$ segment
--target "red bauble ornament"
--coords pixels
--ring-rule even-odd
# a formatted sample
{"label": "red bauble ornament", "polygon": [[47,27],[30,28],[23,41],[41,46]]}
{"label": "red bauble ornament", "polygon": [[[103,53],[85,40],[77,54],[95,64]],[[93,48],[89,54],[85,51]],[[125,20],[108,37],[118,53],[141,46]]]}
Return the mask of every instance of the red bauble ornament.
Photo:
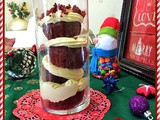
{"label": "red bauble ornament", "polygon": [[31,49],[31,51],[35,54],[33,55],[37,55],[36,45],[33,45]]}
{"label": "red bauble ornament", "polygon": [[140,84],[136,91],[137,94],[142,95],[146,97],[150,97],[155,95],[155,87],[151,85]]}

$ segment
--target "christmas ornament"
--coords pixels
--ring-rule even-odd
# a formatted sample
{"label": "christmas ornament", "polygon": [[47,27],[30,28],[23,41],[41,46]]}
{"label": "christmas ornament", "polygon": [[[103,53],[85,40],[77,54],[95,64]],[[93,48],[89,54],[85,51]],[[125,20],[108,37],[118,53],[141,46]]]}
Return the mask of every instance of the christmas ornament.
{"label": "christmas ornament", "polygon": [[92,50],[92,57],[90,65],[90,70],[93,76],[97,78],[106,78],[113,74],[114,78],[118,78],[118,76],[120,72],[120,67],[119,62],[117,56],[117,35],[120,28],[120,24],[118,20],[119,19],[117,19],[113,17],[109,17],[107,18],[106,18],[102,25],[101,25],[98,37],[97,37],[93,39],[93,44],[94,42],[95,46]]}
{"label": "christmas ornament", "polygon": [[117,90],[121,90],[117,87],[116,83],[120,80],[118,79],[116,79],[112,76],[114,75],[110,75],[109,77],[101,79],[103,80],[103,87],[102,88],[106,90],[107,95],[108,95],[112,92]]}
{"label": "christmas ornament", "polygon": [[139,95],[135,95],[137,96],[132,97],[129,102],[129,108],[131,112],[134,116],[140,117],[144,117],[148,119],[149,120],[153,120],[153,116],[152,116],[150,111],[149,110],[149,104],[148,100],[144,97]]}
{"label": "christmas ornament", "polygon": [[9,51],[9,52],[5,54],[5,67],[6,73],[10,76],[14,78],[21,78],[30,76],[34,71],[36,67],[36,58],[33,52],[29,50],[27,50],[23,48],[18,48],[20,49]]}
{"label": "christmas ornament", "polygon": [[149,97],[151,97],[155,95],[155,87],[151,85],[140,84],[136,91],[137,94],[142,95],[148,98]]}
{"label": "christmas ornament", "polygon": [[34,54],[36,57],[37,55],[36,45],[33,45],[31,49],[31,50]]}

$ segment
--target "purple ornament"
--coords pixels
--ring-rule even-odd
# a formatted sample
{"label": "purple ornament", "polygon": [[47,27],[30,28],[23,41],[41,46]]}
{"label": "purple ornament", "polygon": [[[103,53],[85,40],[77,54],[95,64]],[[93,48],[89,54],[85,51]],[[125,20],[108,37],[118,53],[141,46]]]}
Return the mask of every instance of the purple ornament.
{"label": "purple ornament", "polygon": [[129,106],[130,110],[132,114],[139,117],[143,117],[145,112],[148,110],[149,110],[149,104],[148,100],[144,97],[139,95],[137,95],[135,96],[130,99]]}

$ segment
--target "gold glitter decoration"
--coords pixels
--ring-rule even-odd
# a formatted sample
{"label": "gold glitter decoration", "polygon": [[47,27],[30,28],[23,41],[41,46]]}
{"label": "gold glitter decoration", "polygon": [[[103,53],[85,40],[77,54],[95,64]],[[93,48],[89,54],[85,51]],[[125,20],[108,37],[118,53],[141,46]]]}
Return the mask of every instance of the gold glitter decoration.
{"label": "gold glitter decoration", "polygon": [[23,89],[23,87],[15,87],[14,90],[19,91]]}
{"label": "gold glitter decoration", "polygon": [[17,104],[18,100],[14,100],[13,103],[16,104]]}
{"label": "gold glitter decoration", "polygon": [[6,94],[5,96],[5,100],[10,96]]}
{"label": "gold glitter decoration", "polygon": [[28,90],[27,93],[29,93],[35,90],[36,89],[31,89],[33,90]]}
{"label": "gold glitter decoration", "polygon": [[5,89],[9,88],[11,85],[10,84],[6,84],[5,87]]}
{"label": "gold glitter decoration", "polygon": [[15,82],[22,82],[22,80],[18,80]]}
{"label": "gold glitter decoration", "polygon": [[5,117],[7,113],[7,110],[5,110]]}
{"label": "gold glitter decoration", "polygon": [[38,82],[38,80],[30,80],[25,83],[29,84],[37,84]]}
{"label": "gold glitter decoration", "polygon": [[8,76],[6,74],[5,76],[5,80],[8,80]]}

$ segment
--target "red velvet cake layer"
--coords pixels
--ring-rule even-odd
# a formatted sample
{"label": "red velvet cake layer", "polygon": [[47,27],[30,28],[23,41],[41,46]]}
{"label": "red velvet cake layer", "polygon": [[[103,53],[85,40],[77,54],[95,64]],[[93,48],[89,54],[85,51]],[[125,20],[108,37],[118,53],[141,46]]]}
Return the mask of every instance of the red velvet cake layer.
{"label": "red velvet cake layer", "polygon": [[61,46],[63,47],[54,47],[50,46],[49,49],[49,59],[53,65],[57,66],[58,67],[72,69],[76,69],[81,68],[84,64],[87,58],[88,53],[86,47],[78,48],[72,48]]}
{"label": "red velvet cake layer", "polygon": [[45,66],[41,66],[41,76],[43,81],[46,82],[52,82],[61,84],[65,83],[68,79],[67,79],[60,77],[56,76],[52,74],[47,70],[43,67]]}
{"label": "red velvet cake layer", "polygon": [[80,34],[81,28],[81,23],[79,22],[66,22],[63,21],[55,23],[44,24],[43,27],[43,31],[45,35],[48,39],[48,40],[53,39],[59,37],[73,37]]}
{"label": "red velvet cake layer", "polygon": [[46,108],[56,110],[65,110],[70,109],[77,105],[82,101],[84,94],[84,89],[83,91],[77,92],[77,94],[63,101],[57,102],[52,102],[46,99],[44,100],[45,99],[41,99],[42,101],[43,106]]}

